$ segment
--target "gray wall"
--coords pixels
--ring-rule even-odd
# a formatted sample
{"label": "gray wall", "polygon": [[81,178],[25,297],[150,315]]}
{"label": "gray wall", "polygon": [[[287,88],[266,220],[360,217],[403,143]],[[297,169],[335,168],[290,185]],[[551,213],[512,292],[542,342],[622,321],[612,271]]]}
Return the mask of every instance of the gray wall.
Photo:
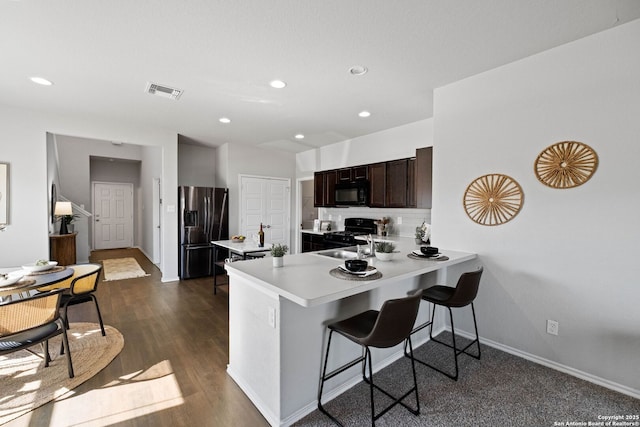
{"label": "gray wall", "polygon": [[185,186],[216,187],[216,148],[205,147],[184,143],[178,143],[178,186]]}
{"label": "gray wall", "polygon": [[[485,267],[476,306],[480,335],[488,342],[557,368],[639,397],[640,301],[638,246],[640,235],[638,184],[640,180],[638,137],[640,133],[640,57],[640,20],[635,21],[438,89],[435,94],[435,110],[433,236],[439,247],[476,251]],[[465,189],[475,178],[490,173],[506,174],[519,182],[525,195],[521,213],[501,226],[481,226],[468,219],[461,202]],[[569,140],[581,141],[595,149],[600,161],[594,176],[580,187],[556,190],[540,183],[534,173],[534,163],[539,153],[554,143]],[[546,334],[546,319],[559,321],[559,336]],[[470,332],[473,328],[469,318],[463,313],[457,325]]]}

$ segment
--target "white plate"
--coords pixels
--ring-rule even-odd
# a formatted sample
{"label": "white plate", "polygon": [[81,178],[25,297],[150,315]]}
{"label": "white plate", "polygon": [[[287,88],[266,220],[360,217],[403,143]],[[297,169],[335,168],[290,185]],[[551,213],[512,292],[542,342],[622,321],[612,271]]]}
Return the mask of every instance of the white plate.
{"label": "white plate", "polygon": [[48,270],[56,266],[57,266],[58,262],[54,261],[49,261],[48,264],[44,265],[36,265],[36,263],[27,264],[22,266],[23,269],[28,272],[39,272]]}
{"label": "white plate", "polygon": [[423,254],[420,250],[413,250],[412,252],[414,255],[426,258],[435,258],[440,256],[442,254],[440,253],[433,254],[431,255],[427,255]]}
{"label": "white plate", "polygon": [[0,287],[8,286],[12,285],[16,283],[24,276],[24,272],[21,270],[17,270],[6,274],[7,274],[7,278],[5,279],[0,276]]}

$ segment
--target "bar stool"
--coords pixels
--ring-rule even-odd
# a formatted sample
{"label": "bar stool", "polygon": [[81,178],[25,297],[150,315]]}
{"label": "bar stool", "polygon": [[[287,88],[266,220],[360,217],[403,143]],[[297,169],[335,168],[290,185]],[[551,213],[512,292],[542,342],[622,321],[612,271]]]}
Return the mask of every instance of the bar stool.
{"label": "bar stool", "polygon": [[[429,326],[429,338],[435,342],[453,349],[455,365],[455,373],[451,374],[422,360],[415,358],[416,361],[441,373],[452,379],[457,381],[458,377],[458,355],[463,353],[479,360],[481,356],[475,311],[473,303],[478,291],[480,279],[483,271],[482,267],[475,271],[463,273],[460,277],[455,288],[447,286],[435,286],[425,289],[422,293],[422,299],[431,303],[434,305],[431,315],[431,320],[424,323],[415,328],[410,332],[413,334]],[[476,338],[462,349],[457,349],[453,318],[451,307],[464,307],[471,304]],[[437,339],[432,336],[432,331],[436,305],[440,305],[448,308],[451,324],[451,329],[453,345],[444,342]],[[465,351],[474,344],[477,344],[477,355]],[[407,353],[405,344],[405,356],[413,358],[412,353]]]}
{"label": "bar stool", "polygon": [[[369,310],[344,320],[333,323],[327,326],[330,331],[318,395],[318,409],[336,423],[343,425],[323,407],[321,401],[324,382],[361,362],[363,380],[370,385],[371,413],[372,425],[375,425],[375,421],[398,403],[402,405],[412,413],[418,415],[420,411],[415,365],[412,356],[413,352],[410,334],[416,319],[422,293],[419,289],[407,297],[389,300],[384,303],[380,311]],[[388,348],[394,346],[405,341],[405,350],[408,344],[413,374],[414,386],[398,399],[374,383],[370,347],[381,348]],[[334,331],[362,347],[362,355],[327,374],[327,364],[332,336]],[[374,404],[374,387],[395,401],[376,414]],[[408,395],[415,392],[416,410],[408,406],[403,401]],[[368,363],[369,377],[365,374]]]}

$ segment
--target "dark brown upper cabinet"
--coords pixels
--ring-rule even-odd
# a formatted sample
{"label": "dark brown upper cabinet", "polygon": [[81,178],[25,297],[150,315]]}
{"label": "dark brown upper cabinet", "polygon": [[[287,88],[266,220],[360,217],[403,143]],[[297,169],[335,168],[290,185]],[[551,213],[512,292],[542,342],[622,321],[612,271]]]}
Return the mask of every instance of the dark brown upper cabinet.
{"label": "dark brown upper cabinet", "polygon": [[386,184],[385,207],[396,208],[403,208],[407,207],[408,179],[408,159],[399,159],[401,160],[390,161],[386,163]]}
{"label": "dark brown upper cabinet", "polygon": [[338,169],[337,172],[337,176],[338,182],[346,182],[362,180],[366,180],[368,177],[368,165],[364,165],[360,166]]}
{"label": "dark brown upper cabinet", "polygon": [[415,185],[416,189],[416,208],[432,209],[432,175],[433,153],[433,147],[428,147],[424,148],[416,149],[416,181]]}
{"label": "dark brown upper cabinet", "polygon": [[330,170],[328,171],[323,171],[314,173],[314,207],[328,207],[335,206],[335,187],[337,180],[337,170]]}
{"label": "dark brown upper cabinet", "polygon": [[415,208],[417,205],[416,179],[416,158],[409,158],[407,165],[407,208]]}
{"label": "dark brown upper cabinet", "polygon": [[408,208],[423,208],[430,209],[432,205],[432,173],[433,151],[432,147],[416,149],[416,157],[403,159],[318,172],[314,173],[314,207],[330,207],[335,206],[335,183],[362,180],[369,180],[370,186],[369,201],[369,207]]}
{"label": "dark brown upper cabinet", "polygon": [[378,163],[369,165],[370,196],[370,207],[385,207],[386,199],[386,169],[387,163],[385,162]]}

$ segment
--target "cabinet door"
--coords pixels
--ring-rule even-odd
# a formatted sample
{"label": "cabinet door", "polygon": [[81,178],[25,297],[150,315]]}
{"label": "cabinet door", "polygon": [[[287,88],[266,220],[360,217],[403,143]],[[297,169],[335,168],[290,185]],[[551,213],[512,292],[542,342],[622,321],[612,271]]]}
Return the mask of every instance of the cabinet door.
{"label": "cabinet door", "polygon": [[407,166],[407,207],[411,208],[415,208],[417,204],[416,181],[416,158],[409,158]]}
{"label": "cabinet door", "polygon": [[335,187],[337,180],[337,172],[338,171],[334,170],[324,172],[324,181],[325,191],[324,202],[324,206],[335,206]]}
{"label": "cabinet door", "polygon": [[385,207],[386,181],[386,163],[383,162],[369,165],[370,195],[370,207]]}
{"label": "cabinet door", "polygon": [[387,162],[386,185],[386,207],[399,208],[404,208],[407,204],[407,179],[408,159],[401,159],[399,160]]}
{"label": "cabinet door", "polygon": [[432,205],[432,171],[433,147],[428,147],[424,148],[416,149],[416,207],[419,208],[431,209]]}
{"label": "cabinet door", "polygon": [[325,192],[324,185],[324,172],[314,172],[314,207],[323,207],[325,202],[324,197]]}
{"label": "cabinet door", "polygon": [[357,166],[352,168],[352,180],[364,180],[368,179],[368,173],[369,169],[368,165],[364,165],[362,166]]}
{"label": "cabinet door", "polygon": [[352,169],[350,168],[342,168],[344,169],[339,169],[337,172],[337,176],[338,182],[348,182],[353,180],[352,175]]}

